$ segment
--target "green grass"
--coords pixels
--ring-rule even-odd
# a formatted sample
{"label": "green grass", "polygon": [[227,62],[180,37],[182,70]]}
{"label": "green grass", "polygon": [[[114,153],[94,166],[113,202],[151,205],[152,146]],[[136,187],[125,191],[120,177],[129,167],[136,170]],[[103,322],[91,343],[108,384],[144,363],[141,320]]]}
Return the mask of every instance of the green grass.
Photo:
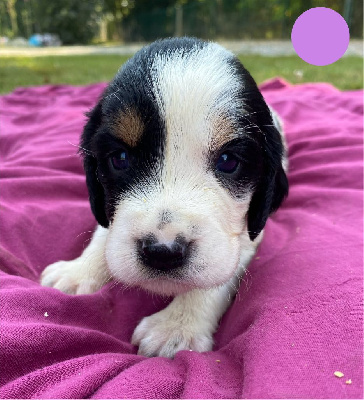
{"label": "green grass", "polygon": [[0,58],[0,93],[8,93],[20,86],[31,86],[49,84],[62,84],[81,85],[98,82],[108,81],[114,76],[118,69],[129,57],[117,55],[83,55],[81,56],[58,56],[36,57],[4,57]]}
{"label": "green grass", "polygon": [[[330,65],[324,66],[316,66],[308,64],[297,56],[279,57],[245,56],[239,57],[244,65],[251,73],[256,81],[260,83],[272,77],[279,76],[294,84],[306,82],[327,82],[332,84],[342,90],[363,89],[363,59],[360,57],[345,57]],[[302,77],[299,76],[302,72]]]}
{"label": "green grass", "polygon": [[[0,93],[7,93],[19,87],[49,84],[64,84],[81,85],[110,80],[122,64],[126,61],[128,57],[117,55],[84,55],[80,56],[58,56],[36,57],[0,57]],[[292,83],[315,82],[329,82],[340,89],[345,90],[359,89],[363,87],[363,59],[359,57],[346,57],[329,66],[319,67],[309,65],[296,56],[280,57],[267,57],[251,55],[239,57],[259,84],[272,77],[280,76]]]}

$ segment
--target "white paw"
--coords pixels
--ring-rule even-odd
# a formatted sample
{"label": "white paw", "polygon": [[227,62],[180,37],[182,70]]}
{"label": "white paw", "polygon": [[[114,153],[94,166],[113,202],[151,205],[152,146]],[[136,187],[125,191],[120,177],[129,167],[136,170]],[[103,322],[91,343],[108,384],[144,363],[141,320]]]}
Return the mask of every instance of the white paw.
{"label": "white paw", "polygon": [[101,275],[101,271],[95,274],[92,270],[92,267],[85,265],[85,260],[79,258],[71,261],[60,261],[50,265],[41,273],[41,285],[55,288],[65,293],[72,294],[88,294],[93,293],[103,286],[107,279]]}
{"label": "white paw", "polygon": [[135,330],[132,339],[132,344],[139,346],[138,354],[150,357],[159,356],[173,358],[178,351],[183,350],[191,350],[199,352],[203,352],[211,350],[213,345],[212,330],[204,321],[196,321],[193,316],[175,312],[172,302],[167,308],[142,320]]}

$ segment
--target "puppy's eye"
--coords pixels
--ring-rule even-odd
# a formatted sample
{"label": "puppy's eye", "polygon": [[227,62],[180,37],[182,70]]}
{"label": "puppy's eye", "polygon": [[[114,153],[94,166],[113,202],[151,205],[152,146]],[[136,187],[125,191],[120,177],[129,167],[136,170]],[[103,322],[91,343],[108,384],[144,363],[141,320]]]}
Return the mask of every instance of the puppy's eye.
{"label": "puppy's eye", "polygon": [[226,174],[231,174],[235,172],[239,166],[240,162],[239,161],[235,156],[228,152],[227,152],[220,155],[216,163],[216,168],[217,170]]}
{"label": "puppy's eye", "polygon": [[111,163],[114,169],[119,170],[124,170],[129,168],[129,158],[128,153],[126,150],[122,150],[116,153],[115,153],[110,157]]}

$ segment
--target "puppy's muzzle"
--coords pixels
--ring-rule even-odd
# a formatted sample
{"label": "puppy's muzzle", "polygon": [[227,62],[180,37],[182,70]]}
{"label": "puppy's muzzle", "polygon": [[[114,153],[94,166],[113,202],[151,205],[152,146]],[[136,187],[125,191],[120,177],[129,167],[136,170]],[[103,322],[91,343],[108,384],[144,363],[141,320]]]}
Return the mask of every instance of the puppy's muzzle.
{"label": "puppy's muzzle", "polygon": [[188,242],[183,236],[177,236],[175,240],[170,244],[160,243],[154,235],[148,235],[148,236],[137,241],[138,253],[144,265],[152,269],[162,271],[168,271],[183,267],[190,255],[192,247],[192,242]]}

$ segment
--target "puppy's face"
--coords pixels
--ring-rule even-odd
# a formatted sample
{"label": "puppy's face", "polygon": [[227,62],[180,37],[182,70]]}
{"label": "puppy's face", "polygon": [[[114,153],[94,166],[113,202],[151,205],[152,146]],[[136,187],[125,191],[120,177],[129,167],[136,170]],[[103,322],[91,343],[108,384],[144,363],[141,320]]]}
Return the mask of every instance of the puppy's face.
{"label": "puppy's face", "polygon": [[81,146],[85,149],[85,168],[92,209],[99,223],[109,228],[106,250],[106,257],[110,271],[117,280],[164,294],[177,294],[196,287],[209,288],[226,282],[254,253],[258,235],[263,228],[269,213],[277,208],[287,192],[287,181],[281,164],[283,151],[280,135],[274,126],[270,112],[252,78],[235,57],[220,46],[192,39],[171,39],[155,43],[139,52],[123,66],[105,92],[99,103],[91,113],[83,134]]}

